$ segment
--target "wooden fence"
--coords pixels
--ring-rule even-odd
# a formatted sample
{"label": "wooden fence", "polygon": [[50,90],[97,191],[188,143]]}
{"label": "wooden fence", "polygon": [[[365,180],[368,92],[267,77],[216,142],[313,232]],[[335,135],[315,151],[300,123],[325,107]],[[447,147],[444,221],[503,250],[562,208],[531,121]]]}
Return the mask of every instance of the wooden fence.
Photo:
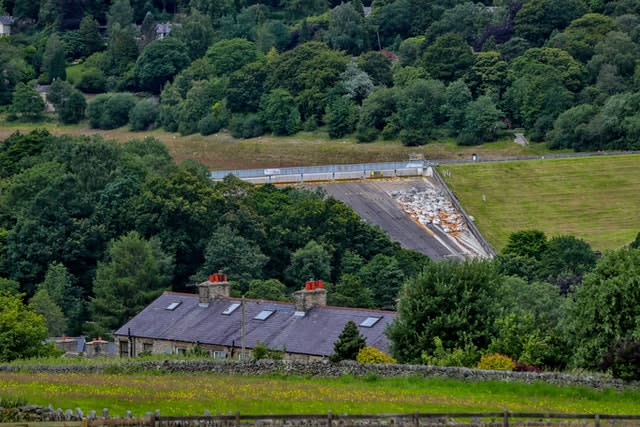
{"label": "wooden fence", "polygon": [[640,415],[563,414],[519,413],[505,411],[492,413],[431,413],[352,415],[325,414],[283,415],[242,415],[238,413],[226,415],[204,416],[159,416],[151,414],[140,418],[85,418],[78,421],[32,422],[0,423],[0,427],[242,427],[246,426],[265,427],[293,427],[298,426],[315,427],[381,426],[404,427],[427,427],[431,426],[482,427],[540,426],[595,427],[614,426],[619,427],[640,426]]}

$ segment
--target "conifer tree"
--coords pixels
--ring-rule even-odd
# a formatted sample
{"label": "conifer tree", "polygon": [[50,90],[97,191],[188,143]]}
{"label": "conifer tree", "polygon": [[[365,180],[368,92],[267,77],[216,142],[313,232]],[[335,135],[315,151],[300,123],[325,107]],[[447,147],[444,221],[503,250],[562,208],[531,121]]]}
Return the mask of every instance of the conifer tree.
{"label": "conifer tree", "polygon": [[332,362],[338,362],[342,360],[355,360],[359,351],[366,346],[366,338],[361,335],[356,324],[352,321],[348,321],[345,326],[338,339],[334,344],[334,354],[329,357]]}

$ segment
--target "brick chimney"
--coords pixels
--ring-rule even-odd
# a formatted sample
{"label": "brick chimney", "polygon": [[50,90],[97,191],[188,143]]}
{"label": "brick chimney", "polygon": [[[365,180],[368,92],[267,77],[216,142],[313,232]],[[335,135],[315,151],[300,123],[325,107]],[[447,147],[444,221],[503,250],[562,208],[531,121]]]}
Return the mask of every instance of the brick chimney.
{"label": "brick chimney", "polygon": [[296,311],[301,311],[305,312],[316,306],[326,306],[327,300],[327,292],[324,288],[324,282],[321,280],[310,280],[305,283],[305,289],[293,293],[296,309]]}
{"label": "brick chimney", "polygon": [[230,295],[230,286],[227,275],[220,272],[209,275],[208,280],[199,284],[198,286],[199,294],[199,304],[203,306],[208,306],[208,303],[218,298],[228,298]]}

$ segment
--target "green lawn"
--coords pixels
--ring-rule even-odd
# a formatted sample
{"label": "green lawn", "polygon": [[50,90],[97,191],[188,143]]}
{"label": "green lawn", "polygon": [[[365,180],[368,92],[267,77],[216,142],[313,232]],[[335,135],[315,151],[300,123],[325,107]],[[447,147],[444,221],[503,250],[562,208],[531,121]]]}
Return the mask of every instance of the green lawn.
{"label": "green lawn", "polygon": [[415,377],[384,379],[375,377],[363,378],[344,377],[335,379],[272,376],[258,377],[223,375],[209,373],[191,374],[158,374],[150,373],[116,374],[42,374],[1,372],[0,377],[0,397],[24,398],[31,403],[43,405],[51,404],[62,409],[79,407],[85,411],[109,408],[112,415],[122,415],[127,409],[140,416],[149,411],[160,410],[162,415],[202,415],[206,409],[214,413],[240,412],[246,414],[325,413],[329,411],[340,414],[475,411],[489,412],[502,410],[544,412],[629,414],[638,413],[640,394],[638,389],[621,392],[610,389],[598,391],[579,387],[562,387],[536,383],[467,382],[458,380],[428,379]]}
{"label": "green lawn", "polygon": [[631,242],[640,230],[640,155],[496,163],[485,163],[441,166],[439,170],[468,213],[473,216],[481,232],[496,249],[504,247],[510,233],[521,230],[532,229],[542,230],[549,236],[568,234],[581,238],[590,243],[594,249],[603,250],[620,247]]}

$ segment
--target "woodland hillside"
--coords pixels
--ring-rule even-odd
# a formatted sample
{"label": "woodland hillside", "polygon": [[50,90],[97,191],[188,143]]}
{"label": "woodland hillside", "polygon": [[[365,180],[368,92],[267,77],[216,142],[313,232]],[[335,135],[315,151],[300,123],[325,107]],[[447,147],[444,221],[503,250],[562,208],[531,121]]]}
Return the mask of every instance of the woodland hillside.
{"label": "woodland hillside", "polygon": [[[14,120],[31,120],[43,110],[28,82],[54,83],[52,100],[63,123],[77,122],[87,116],[92,127],[108,129],[127,125],[137,130],[159,127],[185,134],[195,133],[210,134],[224,128],[239,138],[271,133],[281,136],[325,126],[332,139],[354,134],[360,142],[382,139],[400,139],[405,145],[420,145],[442,137],[454,137],[460,145],[472,145],[495,139],[503,129],[522,127],[533,141],[548,141],[550,147],[580,150],[637,149],[640,105],[640,6],[634,0],[500,0],[480,2],[449,0],[376,0],[371,3],[317,0],[309,1],[119,0],[113,2],[66,0],[2,0],[3,12],[16,18],[12,36],[0,39],[0,65],[4,77],[0,83],[0,102]],[[86,105],[78,91],[97,95]]]}
{"label": "woodland hillside", "polygon": [[[0,108],[6,121],[41,121],[45,106],[35,84],[44,85],[60,123],[87,121],[92,128],[109,129],[128,126],[135,131],[157,127],[184,134],[210,134],[226,128],[239,139],[265,134],[290,135],[302,130],[325,129],[332,139],[352,135],[361,143],[385,138],[416,146],[447,137],[467,146],[495,139],[505,130],[522,127],[533,141],[546,141],[549,147],[579,150],[638,149],[640,129],[640,3],[634,0],[537,0],[476,3],[451,0],[304,1],[158,0],[134,1],[2,0],[0,16],[13,16],[12,35],[0,38]],[[640,346],[640,236],[628,246],[601,255],[575,236],[547,236],[536,229],[513,233],[497,259],[440,264],[397,246],[381,230],[362,222],[350,208],[324,194],[291,188],[255,187],[231,178],[211,183],[206,167],[190,160],[176,165],[163,144],[151,138],[119,144],[96,136],[70,137],[39,131],[9,136],[0,147],[0,361],[46,354],[52,349],[41,344],[46,335],[79,334],[107,336],[164,290],[186,291],[209,274],[222,268],[234,282],[235,293],[257,298],[284,299],[311,277],[327,280],[329,304],[398,309],[398,319],[387,332],[398,361],[474,367],[482,355],[523,370],[579,368],[609,370],[618,377],[638,378]]]}
{"label": "woodland hillside", "polygon": [[[41,130],[26,134],[15,133],[0,145],[0,361],[48,354],[52,349],[41,344],[45,337],[76,334],[107,337],[165,290],[194,292],[193,284],[204,280],[210,273],[222,270],[229,275],[234,295],[270,300],[286,300],[311,277],[326,280],[329,305],[396,309],[399,316],[387,331],[393,354],[399,361],[454,366],[475,366],[482,356],[486,367],[527,370],[581,368],[610,370],[621,378],[639,378],[637,327],[640,301],[637,284],[640,277],[640,235],[626,247],[598,254],[584,241],[568,235],[550,237],[536,230],[513,233],[497,259],[460,262],[435,262],[420,254],[399,248],[379,229],[366,224],[349,207],[322,193],[302,189],[252,185],[230,176],[218,183],[210,180],[207,168],[190,160],[177,165],[160,142],[149,138],[120,144],[97,137],[57,137]],[[355,342],[362,344],[354,324]]]}

